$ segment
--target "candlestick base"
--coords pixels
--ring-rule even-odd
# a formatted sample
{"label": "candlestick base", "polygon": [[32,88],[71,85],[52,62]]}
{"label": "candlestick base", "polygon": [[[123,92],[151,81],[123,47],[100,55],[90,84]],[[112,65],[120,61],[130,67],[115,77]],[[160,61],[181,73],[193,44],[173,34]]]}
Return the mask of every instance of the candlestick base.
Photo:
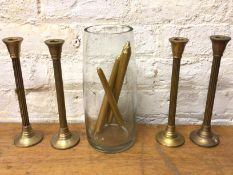
{"label": "candlestick base", "polygon": [[205,147],[213,147],[219,144],[220,141],[219,140],[218,136],[214,134],[211,130],[211,126],[202,126],[201,129],[195,130],[190,134],[190,138],[192,141],[194,143],[200,146]]}
{"label": "candlestick base", "polygon": [[56,149],[60,149],[62,150],[71,148],[78,144],[80,140],[79,135],[75,132],[70,132],[68,128],[60,128],[59,133],[54,135],[51,140],[51,145]]}
{"label": "candlestick base", "polygon": [[43,137],[43,134],[39,131],[34,131],[31,126],[32,125],[27,125],[29,126],[23,126],[22,128],[22,132],[18,135],[16,136],[14,140],[14,144],[18,147],[29,147],[37,144],[42,141]]}
{"label": "candlestick base", "polygon": [[176,132],[175,127],[176,126],[170,126],[168,125],[165,131],[162,131],[157,134],[156,137],[157,142],[161,144],[162,145],[169,147],[177,147],[183,145],[185,141],[183,136],[180,133]]}

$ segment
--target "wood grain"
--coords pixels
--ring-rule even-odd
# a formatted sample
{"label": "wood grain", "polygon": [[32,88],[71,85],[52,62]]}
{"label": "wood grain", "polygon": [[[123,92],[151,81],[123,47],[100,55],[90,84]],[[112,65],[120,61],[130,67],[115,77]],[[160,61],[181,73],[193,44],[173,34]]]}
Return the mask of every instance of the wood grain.
{"label": "wood grain", "polygon": [[43,130],[45,137],[43,141],[38,145],[28,148],[18,148],[13,145],[13,140],[14,134],[20,130],[20,124],[2,124],[0,126],[0,175],[14,174],[19,175],[23,174],[28,175],[64,175],[68,174],[71,175],[75,174],[86,175],[126,175],[156,175],[176,175],[180,174],[189,175],[233,175],[233,126],[217,126],[213,127],[215,133],[219,134],[221,141],[220,145],[214,148],[204,148],[194,145],[188,138],[190,131],[200,126],[178,126],[177,129],[186,137],[186,142],[182,147],[176,148],[167,148],[156,143],[154,139],[155,133],[165,126],[141,125],[138,126],[137,139],[135,145],[129,150],[125,152],[116,154],[109,154],[99,153],[90,147],[86,139],[85,128],[83,124],[74,124],[69,127],[79,132],[81,137],[81,141],[78,146],[68,150],[55,150],[50,145],[50,138],[58,129],[58,124],[33,124],[33,128]]}

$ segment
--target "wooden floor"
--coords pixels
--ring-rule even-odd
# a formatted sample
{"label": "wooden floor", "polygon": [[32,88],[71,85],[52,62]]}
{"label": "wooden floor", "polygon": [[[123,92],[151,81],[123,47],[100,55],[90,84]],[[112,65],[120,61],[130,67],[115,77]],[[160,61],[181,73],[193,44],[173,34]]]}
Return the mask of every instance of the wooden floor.
{"label": "wooden floor", "polygon": [[214,148],[203,148],[195,145],[188,139],[189,133],[195,128],[199,126],[180,126],[176,128],[186,137],[186,142],[182,147],[176,148],[169,148],[162,146],[155,142],[154,137],[155,133],[165,126],[138,125],[137,138],[135,145],[129,150],[125,152],[116,154],[106,154],[97,152],[88,145],[85,133],[84,125],[75,124],[70,126],[71,129],[79,132],[81,136],[81,141],[78,146],[68,150],[55,150],[50,145],[50,141],[51,135],[57,131],[57,124],[34,124],[32,128],[43,130],[45,136],[43,141],[39,144],[33,147],[27,148],[18,148],[13,145],[13,137],[15,133],[20,131],[20,124],[0,124],[0,174],[3,175],[13,174],[18,175],[22,174],[29,175],[67,175],[65,174],[74,175],[87,175],[135,175],[161,175],[172,174],[176,175],[180,174],[189,175],[233,175],[233,126],[219,126],[213,127],[213,131],[219,135],[221,140],[221,144]]}

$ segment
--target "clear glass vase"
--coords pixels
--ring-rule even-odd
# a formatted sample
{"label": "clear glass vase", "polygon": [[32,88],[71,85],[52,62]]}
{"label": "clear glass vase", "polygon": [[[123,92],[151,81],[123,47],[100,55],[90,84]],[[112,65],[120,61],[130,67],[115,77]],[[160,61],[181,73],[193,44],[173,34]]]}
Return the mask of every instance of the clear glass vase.
{"label": "clear glass vase", "polygon": [[93,147],[99,151],[103,152],[112,153],[124,151],[132,146],[135,140],[135,120],[136,98],[136,67],[134,55],[134,47],[133,28],[129,26],[117,25],[98,25],[85,28],[84,33],[84,53],[83,76],[84,85],[83,85],[85,117],[86,130],[89,143]]}

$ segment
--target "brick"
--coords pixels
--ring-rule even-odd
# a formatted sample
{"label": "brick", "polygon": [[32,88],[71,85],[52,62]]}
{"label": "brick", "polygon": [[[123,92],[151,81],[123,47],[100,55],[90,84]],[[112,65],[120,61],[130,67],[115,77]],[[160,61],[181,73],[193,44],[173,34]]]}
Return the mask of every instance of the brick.
{"label": "brick", "polygon": [[68,120],[73,117],[74,119],[75,117],[75,121],[82,120],[83,120],[82,117],[84,115],[83,102],[83,92],[80,90],[65,90],[65,100],[66,106],[67,118]]}
{"label": "brick", "polygon": [[135,26],[133,26],[134,30],[135,42],[135,52],[138,54],[148,54],[152,53],[152,54],[156,52],[157,50],[157,35],[156,30],[153,26],[147,25],[143,26],[139,25]]}
{"label": "brick", "polygon": [[82,84],[83,80],[83,68],[82,61],[74,59],[71,58],[74,56],[69,55],[71,56],[66,56],[62,58],[61,63],[62,67],[62,71],[64,84]]}
{"label": "brick", "polygon": [[13,70],[12,63],[11,59],[8,57],[9,58],[2,56],[0,56],[0,70],[1,68],[0,74],[1,78],[0,79],[0,89],[1,89],[10,90],[8,89],[14,90],[15,88],[15,83]]}
{"label": "brick", "polygon": [[[169,25],[164,25],[158,28],[159,38],[157,43],[159,48],[158,47],[159,52],[155,54],[166,59],[170,57],[171,57],[171,45],[169,41],[169,38],[174,37],[185,37],[189,39],[189,41],[186,45],[183,55],[183,57],[192,56],[190,57],[195,57],[199,59],[204,56],[208,57],[212,57],[212,45],[209,36],[214,35],[230,35],[230,26],[228,25],[195,25],[189,26]],[[231,46],[227,47],[226,52],[223,56],[227,56],[231,55],[229,48]]]}
{"label": "brick", "polygon": [[[21,61],[22,77],[23,75],[24,85],[25,89],[36,89],[44,86],[48,84],[49,80],[48,73],[48,69],[47,64],[36,57],[30,56],[26,55],[28,56],[22,56],[20,60]],[[8,90],[14,90],[16,86],[15,83],[14,73],[13,71],[12,60],[8,57],[4,57],[0,63],[1,70],[0,75],[3,77],[0,81],[0,88]]]}
{"label": "brick", "polygon": [[148,87],[153,87],[156,83],[158,80],[158,75],[157,77],[158,72],[157,63],[156,65],[157,61],[151,56],[137,56],[136,63],[137,61],[137,67],[134,69],[137,69],[137,86],[138,84],[139,88]]}
{"label": "brick", "polygon": [[51,18],[55,19],[62,18],[71,18],[71,17],[84,19],[88,19],[93,20],[92,18],[97,19],[116,19],[126,16],[129,9],[129,1],[127,0],[119,1],[121,0],[107,1],[100,0],[96,1],[87,1],[83,0],[79,1],[73,0],[64,1],[66,0],[61,1],[57,0],[53,1],[46,0],[42,0],[41,4],[42,8],[42,16],[45,18]]}
{"label": "brick", "polygon": [[4,122],[15,121],[19,122],[21,121],[19,108],[17,96],[14,90],[1,90],[0,93],[1,98],[0,99],[0,110],[1,108],[0,115],[0,122]]}
{"label": "brick", "polygon": [[[21,53],[24,54],[24,53],[29,54],[27,53],[34,54],[47,54],[49,53],[48,48],[43,42],[47,39],[51,39],[56,38],[65,40],[65,43],[63,47],[63,54],[74,54],[78,52],[81,52],[78,45],[78,47],[77,48],[75,41],[82,35],[81,30],[76,24],[49,24],[49,23],[34,25],[30,24],[26,24],[4,23],[0,23],[0,31],[1,29],[0,37],[3,38],[11,36],[20,36],[24,38],[23,43],[22,41]],[[4,55],[8,55],[8,53],[5,45],[1,43],[0,48]],[[17,33],[16,31],[17,28]]]}
{"label": "brick", "polygon": [[41,120],[48,121],[58,121],[58,113],[57,108],[56,93],[53,91],[30,91],[29,93],[28,91],[26,96],[28,107],[28,111],[32,120],[37,120],[37,121]]}
{"label": "brick", "polygon": [[188,2],[184,0],[176,1],[172,2],[168,0],[162,1],[155,1],[151,0],[149,1],[145,1],[135,0],[137,1],[132,1],[131,6],[131,10],[128,17],[132,23],[147,24],[166,24],[171,23],[176,25],[179,24],[190,24],[213,23],[230,23],[231,21],[232,13],[231,2],[223,2],[219,0],[214,2],[205,0],[202,0],[198,3],[191,1]]}
{"label": "brick", "polygon": [[4,0],[0,2],[1,10],[0,15],[1,21],[4,21],[9,22],[9,20],[14,21],[18,21],[23,22],[21,21],[28,22],[32,22],[36,21],[36,18],[38,14],[38,11],[36,1],[24,0],[18,0],[14,1],[10,0]]}
{"label": "brick", "polygon": [[138,91],[137,100],[137,114],[138,116],[151,115],[167,114],[168,110],[168,106],[169,92],[168,90],[159,90],[153,89],[155,90],[144,90]]}

